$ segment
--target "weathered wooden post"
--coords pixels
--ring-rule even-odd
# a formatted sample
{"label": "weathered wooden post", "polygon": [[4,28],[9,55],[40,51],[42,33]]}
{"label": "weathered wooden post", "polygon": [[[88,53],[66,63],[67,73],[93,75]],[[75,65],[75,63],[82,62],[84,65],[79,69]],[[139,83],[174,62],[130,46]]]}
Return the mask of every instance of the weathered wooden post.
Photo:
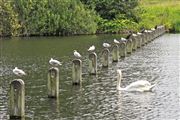
{"label": "weathered wooden post", "polygon": [[144,36],[145,44],[149,43],[148,42],[148,30],[145,30],[144,32]]}
{"label": "weathered wooden post", "polygon": [[126,42],[121,42],[120,45],[120,50],[119,54],[120,52],[120,57],[126,57],[126,52],[127,54],[126,47]]}
{"label": "weathered wooden post", "polygon": [[113,44],[112,51],[112,58],[113,62],[118,62],[119,56],[119,47],[116,43],[114,46]]}
{"label": "weathered wooden post", "polygon": [[10,107],[10,119],[17,119],[24,118],[25,116],[25,85],[23,80],[19,79],[17,79],[13,80],[10,84],[10,95],[9,99]]}
{"label": "weathered wooden post", "polygon": [[127,49],[127,54],[131,54],[132,52],[133,43],[132,45],[132,39],[127,39],[127,42],[126,49],[127,47],[126,51]]}
{"label": "weathered wooden post", "polygon": [[58,98],[59,94],[59,69],[57,67],[53,67],[49,69],[48,72],[48,80],[47,84],[48,90],[48,97],[51,98]]}
{"label": "weathered wooden post", "polygon": [[151,28],[152,34],[152,40],[154,40],[156,36],[156,33],[154,28]]}
{"label": "weathered wooden post", "polygon": [[96,75],[97,73],[97,55],[94,51],[93,53],[90,53],[89,56],[89,73],[92,75]]}
{"label": "weathered wooden post", "polygon": [[73,62],[72,71],[72,75],[73,85],[80,85],[82,81],[82,61],[79,59],[75,59],[71,62]]}
{"label": "weathered wooden post", "polygon": [[158,38],[161,34],[161,30],[160,26],[157,26],[158,34]]}
{"label": "weathered wooden post", "polygon": [[137,40],[137,34],[132,34],[133,47],[131,48],[135,51],[137,48],[137,42],[138,38]]}
{"label": "weathered wooden post", "polygon": [[104,67],[108,67],[109,65],[109,56],[110,52],[108,48],[104,48],[104,50],[102,52],[102,66]]}
{"label": "weathered wooden post", "polygon": [[137,42],[138,40],[137,47],[138,48],[140,48],[142,44],[142,33],[137,32],[139,33],[137,33],[138,37],[138,38]]}
{"label": "weathered wooden post", "polygon": [[157,25],[156,30],[156,37],[159,37],[159,29]]}
{"label": "weathered wooden post", "polygon": [[142,36],[142,41],[141,46],[144,46],[145,44],[145,32],[143,32],[141,36]]}
{"label": "weathered wooden post", "polygon": [[152,41],[152,31],[150,30],[148,30],[148,42]]}

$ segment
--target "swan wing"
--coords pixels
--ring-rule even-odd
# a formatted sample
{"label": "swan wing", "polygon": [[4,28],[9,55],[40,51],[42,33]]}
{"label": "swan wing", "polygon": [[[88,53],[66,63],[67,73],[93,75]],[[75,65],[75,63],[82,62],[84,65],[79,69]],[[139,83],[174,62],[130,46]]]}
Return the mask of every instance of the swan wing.
{"label": "swan wing", "polygon": [[156,84],[152,85],[147,81],[136,81],[138,82],[134,82],[130,84],[130,85],[126,87],[126,90],[131,91],[135,91],[142,92],[151,91],[152,89],[152,87],[153,89]]}
{"label": "swan wing", "polygon": [[140,80],[135,82],[134,82],[127,86],[126,88],[129,89],[137,89],[142,88],[147,86],[151,86],[151,85],[148,81]]}

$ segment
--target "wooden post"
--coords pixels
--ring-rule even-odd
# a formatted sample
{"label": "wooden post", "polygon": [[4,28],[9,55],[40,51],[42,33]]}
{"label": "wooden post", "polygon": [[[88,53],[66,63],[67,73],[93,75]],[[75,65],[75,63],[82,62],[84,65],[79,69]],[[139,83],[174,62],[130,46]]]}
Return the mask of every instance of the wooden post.
{"label": "wooden post", "polygon": [[140,48],[142,45],[142,33],[137,32],[139,33],[137,33],[138,37],[138,38],[137,42],[138,40],[137,47],[138,48]]}
{"label": "wooden post", "polygon": [[141,46],[144,46],[145,44],[145,33],[142,33],[141,37],[142,35],[142,41]]}
{"label": "wooden post", "polygon": [[93,53],[90,53],[89,56],[89,73],[92,75],[96,75],[97,73],[97,55],[94,51]]}
{"label": "wooden post", "polygon": [[105,48],[102,52],[102,66],[104,67],[108,67],[109,65],[109,56],[110,52],[108,48]]}
{"label": "wooden post", "polygon": [[127,42],[127,46],[126,44],[127,49],[127,53],[130,54],[132,53],[132,48],[133,44],[132,43],[132,39],[128,39]]}
{"label": "wooden post", "polygon": [[113,62],[118,62],[119,56],[119,47],[116,43],[114,46],[113,44],[112,51],[112,58]]}
{"label": "wooden post", "polygon": [[147,29],[144,33],[144,36],[145,44],[149,43],[148,42],[148,32]]}
{"label": "wooden post", "polygon": [[120,52],[120,57],[126,57],[126,52],[127,54],[126,47],[126,42],[121,42],[120,45],[120,50],[119,54]]}
{"label": "wooden post", "polygon": [[13,80],[10,84],[10,94],[9,98],[10,106],[10,119],[17,119],[15,118],[19,119],[25,117],[25,85],[23,80],[19,79],[17,79]]}
{"label": "wooden post", "polygon": [[53,67],[49,69],[48,74],[48,80],[47,84],[48,90],[48,97],[51,98],[58,98],[59,94],[59,69],[57,67]]}
{"label": "wooden post", "polygon": [[82,61],[79,59],[75,59],[71,62],[73,62],[72,71],[72,79],[73,81],[72,80],[73,85],[80,85],[82,81]]}
{"label": "wooden post", "polygon": [[152,34],[152,39],[153,41],[156,37],[156,32],[154,28],[151,28]]}
{"label": "wooden post", "polygon": [[148,41],[149,43],[152,39],[152,31],[150,30],[148,30]]}
{"label": "wooden post", "polygon": [[137,48],[137,35],[136,34],[132,34],[132,41],[133,45],[132,50],[134,50],[134,52]]}

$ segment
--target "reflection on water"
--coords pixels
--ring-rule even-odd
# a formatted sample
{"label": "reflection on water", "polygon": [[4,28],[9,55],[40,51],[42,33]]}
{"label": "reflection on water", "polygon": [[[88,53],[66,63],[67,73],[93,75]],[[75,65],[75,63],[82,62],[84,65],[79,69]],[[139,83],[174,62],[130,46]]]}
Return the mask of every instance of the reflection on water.
{"label": "reflection on water", "polygon": [[[115,119],[128,120],[136,120],[145,119],[160,120],[179,119],[179,102],[180,98],[179,94],[180,90],[179,82],[179,67],[180,35],[176,34],[166,34],[133,53],[124,59],[122,59],[117,63],[111,63],[109,68],[101,68],[99,64],[98,65],[98,76],[89,76],[87,73],[87,65],[88,61],[87,48],[93,44],[96,46],[98,55],[98,63],[100,62],[100,54],[103,42],[111,40],[114,38],[119,38],[120,36],[103,35],[101,36],[86,36],[64,37],[63,38],[57,37],[49,37],[45,38],[41,37],[25,38],[12,38],[12,40],[0,40],[1,53],[0,66],[0,119],[8,119],[8,98],[9,82],[16,77],[12,74],[12,69],[17,66],[27,72],[28,76],[24,77],[26,92],[26,119],[39,119],[43,120],[56,119],[96,119],[111,120]],[[49,67],[48,62],[51,57],[62,61],[63,66],[60,66],[60,94],[57,100],[47,98],[47,72]],[[153,92],[141,93],[131,93],[119,91],[116,90],[116,69],[118,68],[122,69],[123,74],[122,85],[123,87],[137,80],[147,80],[152,83],[159,83],[154,89]],[[71,70],[72,62],[71,62],[74,49],[78,50],[83,56],[83,82],[82,86],[72,86]]]}

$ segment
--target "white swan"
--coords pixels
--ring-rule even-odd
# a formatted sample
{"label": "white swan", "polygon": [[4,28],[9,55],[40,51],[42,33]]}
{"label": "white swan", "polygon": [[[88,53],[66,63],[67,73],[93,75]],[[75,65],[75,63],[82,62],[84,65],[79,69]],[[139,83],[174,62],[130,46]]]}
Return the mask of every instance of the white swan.
{"label": "white swan", "polygon": [[103,43],[103,47],[108,48],[112,46],[108,43]]}
{"label": "white swan", "polygon": [[95,50],[95,46],[93,45],[87,50],[90,52],[94,51]]}
{"label": "white swan", "polygon": [[53,65],[54,66],[58,66],[62,65],[59,61],[52,58],[49,60],[49,64]]}
{"label": "white swan", "polygon": [[121,43],[117,40],[115,39],[114,39],[114,43],[117,44]]}
{"label": "white swan", "polygon": [[155,85],[150,85],[152,84],[147,81],[145,80],[140,80],[132,83],[124,88],[121,88],[120,84],[121,86],[122,73],[120,69],[118,69],[117,72],[117,90],[131,91],[135,91],[142,92],[151,91],[154,86],[156,85],[154,84]]}
{"label": "white swan", "polygon": [[20,77],[26,75],[26,74],[23,70],[19,69],[16,67],[13,69],[13,73],[18,76]]}
{"label": "white swan", "polygon": [[75,50],[74,51],[74,56],[78,58],[82,58],[81,57],[80,53]]}

